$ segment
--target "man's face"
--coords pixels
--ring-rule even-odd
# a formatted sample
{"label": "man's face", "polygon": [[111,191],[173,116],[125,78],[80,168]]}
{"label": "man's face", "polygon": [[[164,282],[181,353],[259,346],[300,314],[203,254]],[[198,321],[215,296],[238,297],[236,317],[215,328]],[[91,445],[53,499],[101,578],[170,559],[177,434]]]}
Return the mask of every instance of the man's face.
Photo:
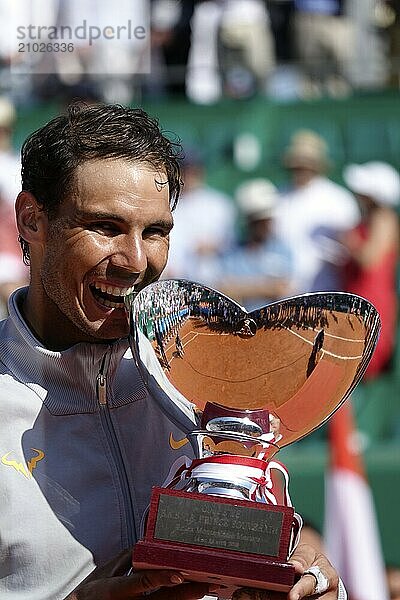
{"label": "man's face", "polygon": [[271,218],[250,218],[248,222],[248,237],[249,241],[260,244],[265,242],[268,238],[271,228]]}
{"label": "man's face", "polygon": [[311,180],[315,178],[318,173],[317,170],[303,166],[298,166],[290,168],[290,172],[292,179],[294,187],[302,187],[308,184]]}
{"label": "man's face", "polygon": [[[59,328],[59,337],[67,340],[69,344],[81,341],[96,341],[114,339],[126,336],[128,332],[127,318],[124,306],[124,296],[132,291],[133,287],[140,289],[158,278],[166,264],[169,244],[169,233],[173,223],[169,203],[169,191],[166,174],[144,163],[134,163],[121,159],[104,159],[83,163],[76,171],[74,193],[61,204],[55,217],[49,219],[47,240],[41,257],[40,276],[43,306],[34,309],[46,311],[43,316],[47,324],[44,329]],[[43,331],[44,342],[47,337]]]}

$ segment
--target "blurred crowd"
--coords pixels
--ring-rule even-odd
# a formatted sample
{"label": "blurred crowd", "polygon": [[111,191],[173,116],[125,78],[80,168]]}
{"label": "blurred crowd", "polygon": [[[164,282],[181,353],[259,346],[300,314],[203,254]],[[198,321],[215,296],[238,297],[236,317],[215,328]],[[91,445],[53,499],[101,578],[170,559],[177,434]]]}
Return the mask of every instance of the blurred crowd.
{"label": "blurred crowd", "polygon": [[[109,3],[90,0],[31,0],[28,5],[22,0],[0,3],[0,91],[12,93],[14,102],[22,104],[48,99],[61,98],[66,101],[76,96],[97,100],[127,103],[145,98],[163,98],[175,93],[184,94],[195,103],[210,104],[224,97],[240,99],[259,94],[282,99],[305,98],[326,95],[341,97],[356,88],[379,88],[389,85],[399,87],[400,78],[400,4],[399,0],[184,0],[136,0],[134,14],[130,2],[125,0],[118,3],[118,11]],[[148,32],[147,47],[131,39],[126,43],[110,43],[110,39],[104,36],[90,41],[80,32],[74,43],[74,52],[36,52],[29,55],[10,42],[10,27],[26,22],[39,23],[49,33],[41,32],[40,41],[52,45],[55,28],[82,27],[83,20],[102,30],[129,22],[132,18]],[[18,39],[35,40],[39,38],[24,38],[18,33]],[[144,51],[150,58],[147,66]]]}

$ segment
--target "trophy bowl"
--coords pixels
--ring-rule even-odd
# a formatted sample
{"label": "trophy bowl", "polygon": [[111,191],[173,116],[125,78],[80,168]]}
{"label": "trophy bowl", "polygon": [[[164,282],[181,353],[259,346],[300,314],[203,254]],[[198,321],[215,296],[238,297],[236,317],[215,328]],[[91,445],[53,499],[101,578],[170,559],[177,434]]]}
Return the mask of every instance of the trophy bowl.
{"label": "trophy bowl", "polygon": [[150,285],[126,302],[130,317],[130,346],[145,384],[170,418],[186,432],[194,453],[194,460],[179,469],[167,487],[153,488],[144,537],[133,549],[133,568],[168,568],[180,570],[188,580],[218,583],[228,588],[247,587],[283,591],[291,589],[295,578],[294,567],[287,562],[299,539],[301,521],[290,501],[287,470],[274,458],[279,449],[303,438],[327,421],[351,393],[367,368],[379,335],[380,319],[376,309],[365,299],[351,294],[335,292],[306,294],[270,304],[249,313],[237,303],[215,290],[194,282],[179,280],[164,280]]}

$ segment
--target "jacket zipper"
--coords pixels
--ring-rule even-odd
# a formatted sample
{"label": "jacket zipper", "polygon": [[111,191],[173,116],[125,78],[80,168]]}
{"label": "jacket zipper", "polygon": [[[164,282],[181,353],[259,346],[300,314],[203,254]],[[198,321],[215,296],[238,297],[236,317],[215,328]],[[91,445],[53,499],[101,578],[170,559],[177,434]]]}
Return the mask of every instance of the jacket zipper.
{"label": "jacket zipper", "polygon": [[128,546],[133,546],[136,540],[137,540],[132,498],[127,474],[120,446],[111,417],[107,399],[107,376],[111,355],[111,348],[103,357],[97,379],[97,396],[100,407],[100,416],[110,447],[122,493],[127,530],[128,542]]}

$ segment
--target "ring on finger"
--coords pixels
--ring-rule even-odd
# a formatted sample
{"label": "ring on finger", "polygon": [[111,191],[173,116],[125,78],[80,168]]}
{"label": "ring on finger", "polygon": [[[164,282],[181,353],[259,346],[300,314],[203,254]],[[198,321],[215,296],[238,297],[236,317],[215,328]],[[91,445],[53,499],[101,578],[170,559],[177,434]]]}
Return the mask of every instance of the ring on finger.
{"label": "ring on finger", "polygon": [[312,575],[315,579],[315,587],[312,594],[321,594],[329,589],[329,581],[327,577],[322,573],[321,569],[317,566],[313,566],[308,569],[304,571],[303,575]]}

